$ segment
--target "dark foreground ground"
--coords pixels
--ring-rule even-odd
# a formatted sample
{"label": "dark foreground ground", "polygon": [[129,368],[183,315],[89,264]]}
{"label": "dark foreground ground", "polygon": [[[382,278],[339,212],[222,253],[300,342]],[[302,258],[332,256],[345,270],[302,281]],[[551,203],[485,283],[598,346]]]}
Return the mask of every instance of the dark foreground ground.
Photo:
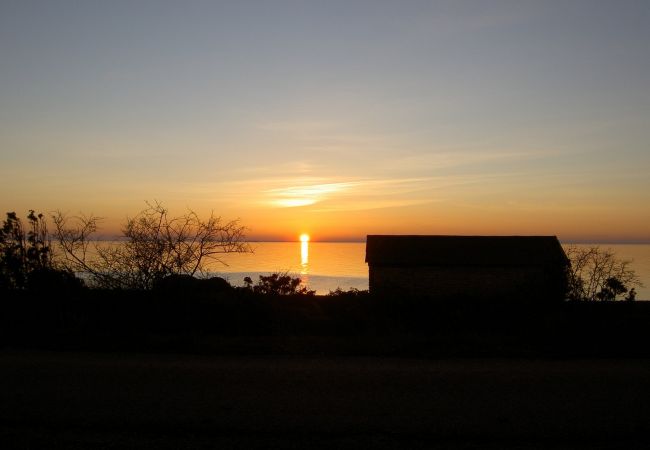
{"label": "dark foreground ground", "polygon": [[650,443],[650,360],[634,359],[543,360],[508,359],[459,359],[437,360],[408,358],[362,357],[202,356],[176,355],[7,351],[0,352],[0,449],[52,448],[242,448],[431,448],[474,449],[647,448]]}

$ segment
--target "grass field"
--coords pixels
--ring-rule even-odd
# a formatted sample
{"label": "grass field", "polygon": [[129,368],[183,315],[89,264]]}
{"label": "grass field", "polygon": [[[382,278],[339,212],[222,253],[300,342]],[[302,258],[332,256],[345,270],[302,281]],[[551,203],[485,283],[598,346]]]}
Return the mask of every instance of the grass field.
{"label": "grass field", "polygon": [[604,448],[616,447],[645,448],[650,432],[650,361],[625,359],[561,360],[456,359],[446,360],[343,357],[233,357],[6,351],[0,354],[0,442],[3,448],[361,448]]}

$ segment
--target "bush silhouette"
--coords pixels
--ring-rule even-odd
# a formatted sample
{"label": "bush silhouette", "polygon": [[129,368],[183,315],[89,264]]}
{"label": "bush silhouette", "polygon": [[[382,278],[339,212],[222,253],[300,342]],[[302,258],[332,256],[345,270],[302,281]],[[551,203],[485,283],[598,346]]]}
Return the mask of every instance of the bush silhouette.
{"label": "bush silhouette", "polygon": [[297,277],[292,277],[287,274],[281,274],[276,273],[266,276],[260,275],[258,283],[256,285],[252,285],[252,281],[248,276],[244,280],[247,287],[257,294],[286,296],[291,295],[298,295],[311,296],[315,295],[315,291],[309,289],[305,286],[301,286],[301,279]]}

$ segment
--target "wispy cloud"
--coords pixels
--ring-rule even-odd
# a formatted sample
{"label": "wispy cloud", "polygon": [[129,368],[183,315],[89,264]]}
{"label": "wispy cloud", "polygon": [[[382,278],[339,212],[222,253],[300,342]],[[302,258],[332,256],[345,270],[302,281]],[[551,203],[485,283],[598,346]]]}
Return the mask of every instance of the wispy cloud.
{"label": "wispy cloud", "polygon": [[264,203],[272,207],[295,207],[314,206],[313,211],[338,211],[372,209],[388,207],[396,207],[430,202],[434,200],[430,195],[434,179],[430,178],[407,178],[403,179],[373,179],[353,180],[323,183],[296,183],[263,191]]}
{"label": "wispy cloud", "polygon": [[187,187],[185,196],[205,199],[242,208],[277,209],[305,208],[313,212],[348,211],[403,207],[449,200],[460,202],[472,199],[483,199],[491,193],[501,195],[505,192],[518,192],[522,184],[540,183],[540,173],[532,162],[548,157],[549,152],[540,150],[488,152],[477,151],[455,151],[447,149],[434,153],[405,155],[392,161],[390,165],[385,161],[370,161],[366,171],[373,173],[363,177],[355,177],[352,170],[335,175],[325,175],[331,168],[299,160],[280,162],[270,165],[245,167],[232,173],[232,178],[213,183],[193,184]]}
{"label": "wispy cloud", "polygon": [[350,190],[357,186],[359,182],[338,182],[336,183],[296,185],[266,190],[264,194],[269,197],[269,204],[281,207],[295,207],[312,205],[325,199],[329,198],[337,193]]}

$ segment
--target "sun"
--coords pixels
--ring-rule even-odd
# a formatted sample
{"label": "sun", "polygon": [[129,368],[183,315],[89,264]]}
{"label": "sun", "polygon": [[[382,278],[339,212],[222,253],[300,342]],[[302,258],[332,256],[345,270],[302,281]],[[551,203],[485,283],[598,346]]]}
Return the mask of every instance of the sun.
{"label": "sun", "polygon": [[310,236],[308,234],[304,233],[302,234],[301,234],[299,238],[300,242],[309,242],[310,240]]}

